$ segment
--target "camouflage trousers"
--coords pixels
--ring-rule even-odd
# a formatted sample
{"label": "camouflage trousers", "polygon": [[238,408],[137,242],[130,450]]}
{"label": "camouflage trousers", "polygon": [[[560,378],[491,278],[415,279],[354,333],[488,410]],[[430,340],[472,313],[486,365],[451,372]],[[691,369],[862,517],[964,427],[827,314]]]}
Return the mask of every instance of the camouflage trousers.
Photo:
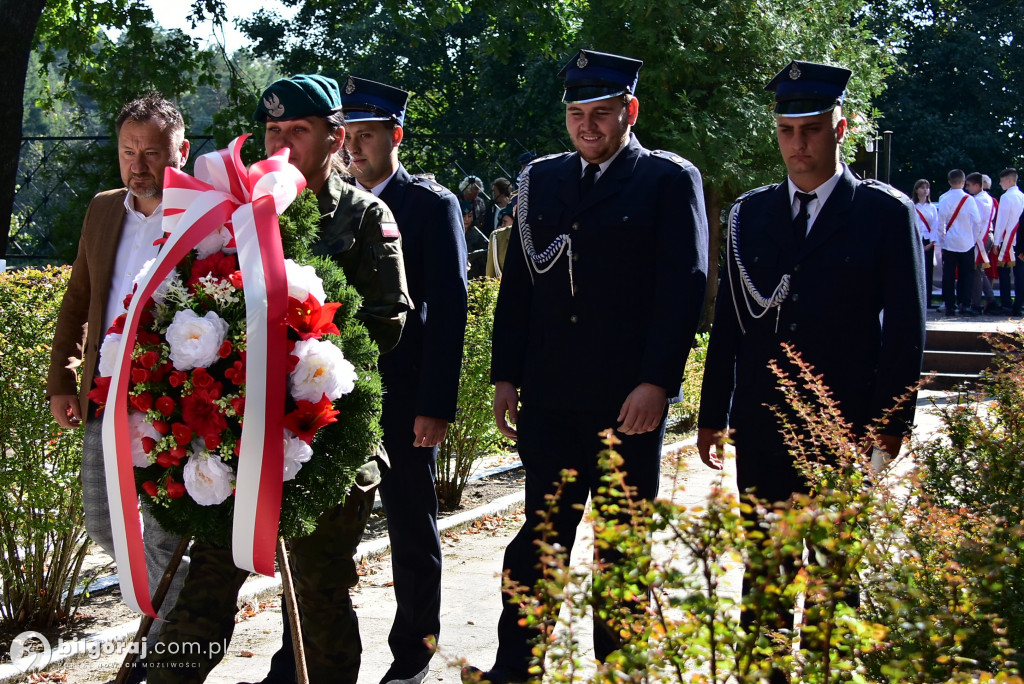
{"label": "camouflage trousers", "polygon": [[[301,618],[306,659],[310,682],[356,682],[360,665],[361,649],[357,618],[348,591],[358,583],[358,576],[353,558],[372,508],[375,488],[365,491],[353,486],[345,503],[321,515],[314,533],[289,541],[289,555]],[[151,684],[202,682],[223,657],[233,633],[237,594],[249,573],[235,567],[230,549],[199,541],[193,542],[189,572],[177,601],[160,632],[159,642],[151,646],[147,661],[147,681]]]}

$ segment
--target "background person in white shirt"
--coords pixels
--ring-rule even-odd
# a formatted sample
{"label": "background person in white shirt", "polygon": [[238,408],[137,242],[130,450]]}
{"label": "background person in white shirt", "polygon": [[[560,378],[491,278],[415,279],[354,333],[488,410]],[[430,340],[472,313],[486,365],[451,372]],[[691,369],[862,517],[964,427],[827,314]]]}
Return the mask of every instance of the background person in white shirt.
{"label": "background person in white shirt", "polygon": [[930,191],[930,182],[926,179],[920,179],[915,182],[912,195],[914,202],[916,223],[921,235],[924,254],[925,282],[925,302],[928,309],[938,308],[932,305],[931,298],[933,290],[935,259],[936,250],[941,248],[941,233],[937,205],[931,202]]}
{"label": "background person in white shirt", "polygon": [[[985,313],[995,308],[996,303],[989,271],[992,258],[991,253],[992,244],[991,231],[996,215],[996,202],[983,187],[983,175],[979,172],[972,172],[965,177],[965,191],[972,196],[977,205],[980,219],[980,235],[976,243],[975,273],[972,288],[971,306],[974,313]],[[986,300],[982,305],[982,295]]]}
{"label": "background person in white shirt", "polygon": [[[1004,192],[1000,199],[1000,206],[997,214],[993,237],[998,255],[999,263],[1000,295],[1003,313],[1011,313],[1015,316],[1021,316],[1024,302],[1021,295],[1021,283],[1024,278],[1024,264],[1021,256],[1024,251],[1024,247],[1018,227],[1024,207],[1024,195],[1017,186],[1018,173],[1015,168],[1007,168],[1000,172],[999,182]],[[1010,297],[1012,272],[1015,297]]]}
{"label": "background person in white shirt", "polygon": [[947,316],[956,315],[958,302],[960,315],[971,315],[970,305],[975,256],[976,232],[980,232],[983,225],[976,204],[964,190],[965,174],[961,169],[952,169],[947,176],[950,189],[939,198],[939,215],[944,234],[942,245],[943,274],[942,295]]}

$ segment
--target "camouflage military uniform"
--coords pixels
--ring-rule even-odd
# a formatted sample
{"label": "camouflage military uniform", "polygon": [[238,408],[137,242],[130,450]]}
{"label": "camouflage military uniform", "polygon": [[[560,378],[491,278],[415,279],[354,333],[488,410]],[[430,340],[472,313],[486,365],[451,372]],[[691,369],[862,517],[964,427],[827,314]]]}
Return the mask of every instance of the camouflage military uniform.
{"label": "camouflage military uniform", "polygon": [[[371,459],[360,469],[345,502],[321,515],[314,533],[290,541],[290,556],[302,620],[306,659],[311,682],[356,682],[361,651],[357,620],[348,593],[358,580],[353,557],[372,507],[375,490],[382,475],[377,459]],[[331,255],[344,269],[346,277],[364,299],[357,318],[363,321],[382,353],[397,344],[411,300],[406,283],[400,243],[392,214],[383,202],[345,182],[339,174],[333,173],[318,195],[321,217],[320,236],[312,249],[318,255]],[[222,659],[233,630],[237,593],[249,573],[234,566],[230,549],[195,540],[192,549],[192,564],[181,593],[147,659],[147,677],[151,684],[170,682],[201,682]]]}

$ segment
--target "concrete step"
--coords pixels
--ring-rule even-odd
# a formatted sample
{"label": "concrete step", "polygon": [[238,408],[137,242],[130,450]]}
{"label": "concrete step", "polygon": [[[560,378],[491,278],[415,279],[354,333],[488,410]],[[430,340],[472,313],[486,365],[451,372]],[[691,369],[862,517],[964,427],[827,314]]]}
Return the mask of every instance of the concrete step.
{"label": "concrete step", "polygon": [[925,349],[922,370],[926,372],[935,372],[976,375],[993,365],[995,355],[990,351],[955,351],[932,349]]}
{"label": "concrete step", "polygon": [[979,375],[975,373],[952,373],[932,371],[923,371],[921,376],[922,380],[922,385],[926,390],[949,391],[959,388],[972,391],[978,388]]}

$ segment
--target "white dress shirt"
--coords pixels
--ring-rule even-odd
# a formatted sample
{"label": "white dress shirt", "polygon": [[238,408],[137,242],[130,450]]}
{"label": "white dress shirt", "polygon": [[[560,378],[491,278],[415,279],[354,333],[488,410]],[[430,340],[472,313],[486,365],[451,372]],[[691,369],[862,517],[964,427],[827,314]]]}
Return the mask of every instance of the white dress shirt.
{"label": "white dress shirt", "polygon": [[[951,189],[942,195],[939,200],[939,210],[940,224],[944,231],[942,249],[954,252],[968,252],[975,246],[976,231],[980,232],[984,225],[980,216],[977,204],[961,187],[960,189]],[[963,197],[967,198],[953,221],[953,216]]]}
{"label": "white dress shirt", "polygon": [[973,196],[978,207],[980,222],[980,239],[983,243],[985,237],[990,233],[995,215],[995,204],[993,199],[988,192],[983,190]]}
{"label": "white dress shirt", "polygon": [[387,179],[372,188],[367,188],[360,183],[358,179],[356,179],[356,187],[370,193],[379,198],[381,194],[391,180],[397,172],[397,168]]}
{"label": "white dress shirt", "polygon": [[[836,186],[846,166],[841,164],[834,175],[815,189],[811,191],[816,197],[807,203],[808,223],[808,235],[812,228],[815,220],[821,209]],[[795,193],[801,190],[793,183],[792,179],[787,177],[789,194],[791,202],[791,219],[795,219],[800,207],[800,202]]]}
{"label": "white dress shirt", "polygon": [[928,240],[931,242],[941,242],[941,229],[937,205],[928,201],[927,203],[915,203],[915,217],[917,226],[923,240]]}
{"label": "white dress shirt", "polygon": [[153,243],[163,237],[162,222],[163,208],[162,203],[147,217],[135,209],[134,196],[128,193],[125,199],[126,214],[122,227],[117,253],[111,273],[111,280],[106,308],[104,333],[124,310],[123,299],[132,292],[135,278],[146,262],[158,255],[159,247]]}
{"label": "white dress shirt", "polygon": [[1009,239],[1014,227],[1018,225],[1024,208],[1024,195],[1017,186],[1013,186],[1001,196],[994,229],[993,240],[997,246],[1001,246]]}

